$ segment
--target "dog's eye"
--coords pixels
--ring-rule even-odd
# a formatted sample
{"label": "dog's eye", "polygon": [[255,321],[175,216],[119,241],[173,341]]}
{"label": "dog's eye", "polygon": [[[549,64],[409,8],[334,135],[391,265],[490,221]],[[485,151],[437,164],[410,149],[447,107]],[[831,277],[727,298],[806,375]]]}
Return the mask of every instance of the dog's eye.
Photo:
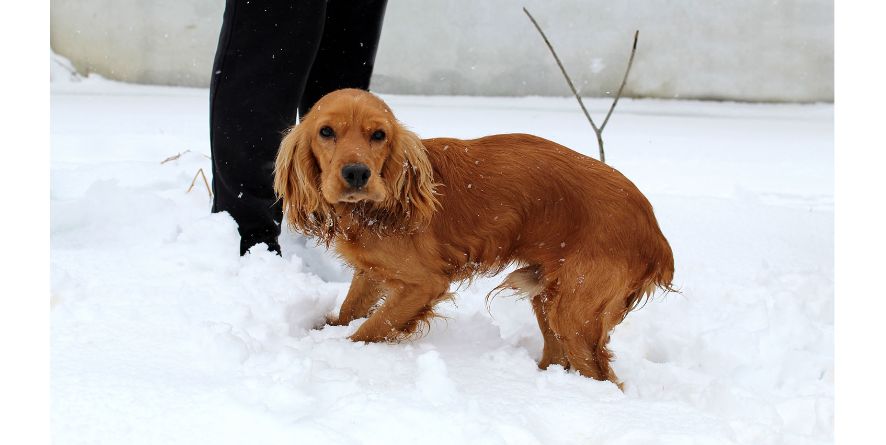
{"label": "dog's eye", "polygon": [[385,132],[381,130],[377,130],[371,135],[371,139],[375,141],[380,141],[384,140],[386,136]]}
{"label": "dog's eye", "polygon": [[335,136],[335,134],[333,130],[328,126],[325,126],[320,129],[319,133],[322,137],[327,138],[331,138]]}

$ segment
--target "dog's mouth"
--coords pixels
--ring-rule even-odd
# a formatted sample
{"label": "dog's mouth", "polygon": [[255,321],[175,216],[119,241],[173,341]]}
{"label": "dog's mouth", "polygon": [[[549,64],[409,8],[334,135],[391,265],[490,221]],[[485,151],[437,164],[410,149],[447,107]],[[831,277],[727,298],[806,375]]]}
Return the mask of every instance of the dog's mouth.
{"label": "dog's mouth", "polygon": [[377,197],[371,193],[364,187],[359,189],[349,189],[342,192],[337,202],[344,203],[355,203],[363,201],[376,201]]}
{"label": "dog's mouth", "polygon": [[368,195],[364,192],[346,192],[339,198],[339,202],[352,203],[361,202],[359,201],[368,200]]}

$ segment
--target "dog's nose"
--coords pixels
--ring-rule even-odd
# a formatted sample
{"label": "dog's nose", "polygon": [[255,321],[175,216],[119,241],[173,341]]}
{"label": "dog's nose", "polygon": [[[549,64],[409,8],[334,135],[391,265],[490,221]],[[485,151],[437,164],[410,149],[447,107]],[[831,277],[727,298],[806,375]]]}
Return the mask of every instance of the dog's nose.
{"label": "dog's nose", "polygon": [[347,184],[354,188],[360,188],[366,185],[370,177],[371,173],[370,169],[365,164],[357,163],[349,164],[343,167],[341,171],[341,175]]}

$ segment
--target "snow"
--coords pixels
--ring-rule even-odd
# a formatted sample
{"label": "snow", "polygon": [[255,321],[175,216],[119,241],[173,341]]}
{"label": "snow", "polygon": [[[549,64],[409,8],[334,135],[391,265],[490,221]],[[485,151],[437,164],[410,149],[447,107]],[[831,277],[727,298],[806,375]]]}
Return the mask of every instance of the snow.
{"label": "snow", "polygon": [[[236,225],[228,215],[209,213],[210,201],[201,181],[185,193],[198,168],[209,174],[207,90],[124,85],[97,78],[78,79],[53,63],[51,102],[51,420],[54,443],[274,443],[691,444],[799,444],[832,442],[834,401],[833,316],[833,107],[829,105],[772,105],[650,100],[622,100],[606,130],[607,160],[645,191],[675,252],[679,294],[658,295],[618,326],[611,336],[615,370],[625,382],[625,391],[556,367],[541,372],[534,364],[541,354],[541,337],[527,301],[500,296],[487,309],[483,296],[503,278],[484,278],[459,286],[455,303],[444,303],[427,336],[397,344],[356,344],[345,339],[363,320],[344,327],[321,326],[344,299],[350,275],[335,256],[295,233],[283,232],[283,259],[261,249],[239,258]],[[594,137],[572,99],[384,96],[398,117],[423,136],[471,137],[501,132],[533,132],[596,157]],[[591,113],[602,119],[609,101],[589,100]]]}

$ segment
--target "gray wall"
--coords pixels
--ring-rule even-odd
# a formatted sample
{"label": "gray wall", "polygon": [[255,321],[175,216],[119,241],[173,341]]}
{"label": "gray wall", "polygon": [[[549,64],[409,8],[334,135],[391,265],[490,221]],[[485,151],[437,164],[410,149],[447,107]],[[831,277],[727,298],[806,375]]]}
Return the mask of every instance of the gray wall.
{"label": "gray wall", "polygon": [[[371,88],[379,92],[414,94],[510,95],[566,95],[570,93],[543,42],[521,10],[525,3],[547,32],[583,95],[602,96],[617,88],[626,63],[634,29],[640,29],[640,45],[625,95],[639,97],[722,99],[754,101],[833,101],[833,2],[828,0],[566,0],[562,1],[452,0],[390,0]],[[110,78],[141,83],[195,86],[207,86],[224,4],[223,0],[51,0],[51,46],[54,51],[71,59],[80,72],[95,72]]]}

